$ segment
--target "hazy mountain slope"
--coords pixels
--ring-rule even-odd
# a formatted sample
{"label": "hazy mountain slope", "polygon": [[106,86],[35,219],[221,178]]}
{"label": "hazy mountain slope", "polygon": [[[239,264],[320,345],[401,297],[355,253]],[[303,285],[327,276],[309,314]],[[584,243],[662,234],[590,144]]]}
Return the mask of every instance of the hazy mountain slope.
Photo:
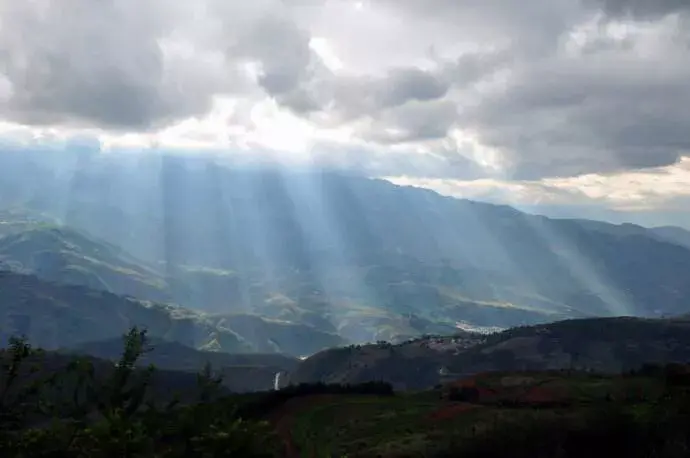
{"label": "hazy mountain slope", "polygon": [[[44,217],[39,214],[28,212],[24,209],[8,208],[0,208],[0,237],[33,229],[54,226],[55,221],[53,219]],[[3,201],[2,197],[0,197],[0,201]]]}
{"label": "hazy mountain slope", "polygon": [[[293,356],[313,353],[333,344],[343,344],[343,340],[333,335],[301,325],[299,333],[289,333],[272,347],[265,347],[265,342],[273,336],[272,323],[265,324],[265,329],[256,324],[257,333],[246,333],[246,340],[232,329],[246,330],[246,319],[240,316],[234,318],[210,316],[174,305],[159,304],[120,296],[79,286],[69,286],[43,281],[34,276],[0,271],[0,341],[4,343],[11,335],[25,335],[32,344],[48,349],[67,348],[105,339],[118,338],[133,325],[147,328],[152,336],[179,343],[193,348],[243,353],[264,352],[289,352],[294,349],[298,350]],[[261,318],[250,319],[261,322]]]}
{"label": "hazy mountain slope", "polygon": [[10,335],[24,335],[35,345],[48,349],[74,346],[87,342],[121,336],[132,325],[149,328],[151,335],[164,338],[198,348],[215,341],[226,351],[243,352],[252,351],[251,345],[229,330],[218,327],[198,313],[173,306],[157,304],[119,296],[106,292],[88,289],[82,286],[66,286],[43,281],[33,276],[0,271],[0,341],[5,342]]}
{"label": "hazy mountain slope", "polygon": [[21,187],[1,199],[8,205],[23,205],[38,211],[62,215],[62,222],[113,243],[158,267],[176,302],[213,312],[254,314],[314,326],[353,340],[389,339],[423,332],[404,320],[414,316],[433,326],[453,326],[456,321],[503,326],[551,321],[571,317],[629,315],[656,316],[690,311],[690,250],[665,241],[649,230],[633,225],[618,226],[582,220],[560,220],[524,214],[512,208],[442,197],[430,191],[396,186],[384,181],[327,173],[300,173],[281,170],[227,169],[204,159],[151,155],[99,155],[81,160],[42,162],[39,156],[26,159],[30,165],[12,165],[19,171],[36,170],[44,179],[41,188],[15,178],[3,185]]}
{"label": "hazy mountain slope", "polygon": [[46,280],[63,283],[81,285],[96,289],[157,301],[170,301],[171,297],[167,292],[167,284],[159,274],[122,250],[105,242],[91,238],[86,235],[64,227],[42,227],[14,233],[0,238],[0,263],[19,271],[32,273]]}
{"label": "hazy mountain slope", "polygon": [[[303,361],[290,377],[290,382],[294,383],[322,381],[326,382],[355,383],[372,380],[387,380],[400,388],[413,389],[428,388],[447,378],[457,378],[488,371],[564,369],[577,368],[608,372],[617,372],[638,367],[645,363],[690,362],[690,320],[685,318],[669,319],[602,318],[594,319],[571,320],[529,327],[514,328],[494,335],[484,336],[465,334],[455,337],[423,339],[398,345],[372,345],[334,349],[321,352]],[[438,372],[443,368],[447,371],[446,376]]]}
{"label": "hazy mountain slope", "polygon": [[[232,282],[222,282],[231,277],[220,271],[209,269],[195,269],[183,267],[178,269],[179,277],[164,277],[152,267],[133,257],[122,250],[68,228],[43,227],[19,232],[0,238],[0,263],[14,271],[32,274],[52,282],[85,286],[91,289],[105,291],[152,301],[168,301],[179,299],[183,302],[189,298],[189,290],[195,287],[210,294],[219,292],[221,288],[232,289]],[[345,344],[345,340],[326,330],[318,329],[308,324],[264,319],[251,315],[236,313],[230,318],[222,316],[214,317],[210,322],[221,323],[223,328],[242,336],[253,351],[285,352],[296,355],[307,355],[323,348]],[[209,349],[222,349],[222,345],[215,338],[211,338],[202,345]],[[209,291],[202,288],[216,284],[218,289]],[[199,305],[204,303],[188,300],[187,305]],[[229,300],[233,300],[231,291],[227,291]],[[208,278],[216,278],[210,283]]]}
{"label": "hazy mountain slope", "polygon": [[233,314],[235,315],[213,316],[219,326],[223,326],[231,329],[245,340],[253,343],[257,351],[277,352],[279,351],[290,355],[307,356],[312,354],[316,348],[327,348],[347,344],[346,340],[333,333],[322,331],[310,326],[302,324],[276,320],[266,319],[251,315]]}
{"label": "hazy mountain slope", "polygon": [[664,226],[662,227],[657,227],[650,229],[654,234],[661,239],[670,242],[672,242],[685,247],[690,248],[690,231],[686,230],[682,228],[671,226]]}

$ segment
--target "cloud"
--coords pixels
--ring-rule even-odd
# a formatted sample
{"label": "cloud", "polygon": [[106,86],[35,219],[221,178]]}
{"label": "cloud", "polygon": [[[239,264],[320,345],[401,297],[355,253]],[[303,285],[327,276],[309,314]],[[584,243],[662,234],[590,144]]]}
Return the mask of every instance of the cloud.
{"label": "cloud", "polygon": [[607,175],[592,174],[575,177],[540,180],[511,181],[487,178],[468,180],[448,178],[417,178],[413,176],[396,176],[387,178],[394,183],[431,189],[448,196],[473,199],[498,203],[507,203],[523,210],[560,217],[586,217],[621,222],[630,221],[649,226],[669,224],[690,227],[690,186],[690,158],[684,158],[677,165],[653,168],[645,170]]}
{"label": "cloud", "polygon": [[608,16],[615,17],[632,17],[636,19],[656,19],[670,14],[690,12],[690,4],[685,0],[657,0],[653,1],[643,0],[590,0],[591,3],[601,8]]}
{"label": "cloud", "polygon": [[690,113],[687,109],[690,98],[690,59],[678,50],[673,55],[673,48],[660,47],[657,51],[662,54],[644,59],[635,58],[632,54],[602,52],[596,56],[573,56],[525,67],[517,71],[503,89],[485,96],[480,103],[466,111],[462,117],[463,125],[473,128],[484,143],[501,149],[510,163],[515,177],[524,178],[538,178],[544,176],[570,176],[593,172],[608,172],[673,164],[690,151]]}
{"label": "cloud", "polygon": [[258,63],[260,67],[257,82],[269,95],[279,97],[294,91],[298,89],[303,80],[309,78],[310,65],[312,64],[313,53],[309,46],[310,36],[298,28],[295,23],[280,15],[268,13],[254,23],[253,27],[245,31],[238,38],[227,50],[228,55],[236,60],[244,58]]}
{"label": "cloud", "polygon": [[254,0],[250,2],[136,0],[0,0],[0,119],[13,126],[29,126],[37,132],[49,129],[76,132],[82,129],[116,143],[138,138],[141,145],[200,145],[233,151],[244,148],[282,158],[292,157],[368,174],[413,176],[419,179],[489,179],[517,183],[593,175],[600,176],[675,165],[690,154],[690,19],[687,2],[676,0],[536,0],[524,3],[511,0]]}
{"label": "cloud", "polygon": [[0,71],[8,83],[11,94],[0,108],[4,116],[20,123],[41,125],[64,124],[79,124],[120,129],[143,129],[204,112],[209,108],[214,91],[223,89],[218,67],[214,63],[178,54],[169,56],[159,39],[173,27],[159,2],[140,2],[131,0],[92,2],[85,0],[54,1],[0,2]]}

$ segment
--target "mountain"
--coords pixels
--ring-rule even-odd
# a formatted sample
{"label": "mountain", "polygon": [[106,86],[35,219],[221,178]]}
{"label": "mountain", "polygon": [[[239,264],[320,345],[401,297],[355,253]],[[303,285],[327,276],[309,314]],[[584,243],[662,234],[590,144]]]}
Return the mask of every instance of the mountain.
{"label": "mountain", "polygon": [[[158,368],[177,371],[198,372],[202,370],[207,362],[215,368],[220,368],[234,366],[252,366],[269,367],[277,371],[289,371],[295,369],[299,360],[295,358],[280,354],[240,353],[230,353],[198,350],[175,341],[167,341],[160,338],[149,338],[147,344],[150,350],[142,356],[139,362],[143,365],[153,364]],[[84,354],[107,360],[116,360],[121,357],[123,346],[122,337],[83,343],[73,347],[59,349],[61,353]]]}
{"label": "mountain", "polygon": [[[443,197],[431,191],[394,185],[390,182],[328,172],[290,171],[279,168],[240,168],[204,157],[195,158],[160,154],[137,154],[47,157],[38,153],[21,156],[0,153],[1,208],[17,208],[54,218],[62,225],[135,255],[139,281],[98,281],[108,272],[123,270],[123,256],[95,257],[100,267],[71,255],[67,263],[99,274],[79,278],[82,284],[156,301],[172,302],[215,315],[242,315],[262,318],[261,330],[279,321],[276,332],[282,332],[284,323],[291,323],[296,336],[307,326],[352,342],[384,340],[401,341],[415,335],[451,332],[459,321],[472,326],[508,327],[574,318],[629,315],[651,317],[679,314],[690,310],[690,249],[660,236],[659,232],[630,224],[616,225],[584,220],[561,220],[526,214],[509,207]],[[29,262],[42,245],[32,242],[37,248],[29,249],[22,258],[36,276],[45,272],[45,261]],[[259,348],[267,349],[273,344],[262,338]],[[27,179],[29,172],[40,178],[41,183]],[[58,269],[55,281],[67,281]],[[59,246],[60,260],[69,251]]]}
{"label": "mountain", "polygon": [[[152,377],[149,392],[157,402],[169,402],[178,397],[182,402],[193,402],[198,399],[201,393],[198,381],[198,374],[186,371],[179,371],[157,368]],[[54,375],[67,369],[75,359],[75,355],[51,351],[46,351],[41,355],[33,355],[24,361],[18,379],[19,384],[30,383]],[[80,359],[87,359],[93,366],[96,380],[102,382],[111,375],[114,368],[113,361],[94,357],[81,355]],[[0,347],[0,362],[4,365],[9,364],[8,358],[9,354],[4,348]],[[224,383],[220,390],[228,395],[232,388],[231,384]],[[141,376],[144,369],[138,366],[135,370],[135,378]],[[73,383],[67,376],[67,383]],[[65,392],[70,392],[68,388]]]}
{"label": "mountain", "polygon": [[146,327],[155,336],[182,343],[197,348],[216,342],[227,352],[251,351],[250,345],[230,330],[216,327],[201,314],[171,305],[158,304],[119,296],[107,292],[89,289],[82,286],[62,285],[41,280],[34,276],[0,271],[0,338],[4,343],[11,335],[25,335],[33,345],[51,350],[103,339],[119,337],[132,326]]}
{"label": "mountain", "polygon": [[55,225],[55,221],[47,217],[34,213],[19,209],[11,208],[4,208],[0,210],[0,237],[37,228],[46,227],[50,227]]}
{"label": "mountain", "polygon": [[661,227],[657,227],[650,229],[656,236],[662,240],[674,243],[684,247],[690,248],[690,231],[686,230],[682,228],[671,226],[665,226]]}
{"label": "mountain", "polygon": [[312,355],[316,348],[327,348],[342,345],[347,342],[336,334],[324,331],[309,325],[259,317],[254,315],[242,314],[232,314],[228,315],[213,315],[212,319],[221,327],[228,327],[245,340],[253,343],[258,352],[281,352],[292,355],[305,356]]}
{"label": "mountain", "polygon": [[636,369],[646,363],[690,362],[690,319],[683,317],[671,319],[646,319],[629,317],[568,320],[548,324],[515,328],[491,335],[464,333],[453,336],[418,339],[398,345],[383,344],[356,346],[326,350],[303,361],[289,377],[291,383],[321,382],[332,383],[357,383],[375,380],[388,381],[399,389],[427,389],[449,378],[461,378],[491,371],[535,371],[569,369],[586,369],[601,372],[619,373],[625,370]]}
{"label": "mountain", "polygon": [[[281,354],[231,354],[222,352],[202,351],[174,342],[154,338],[148,340],[149,351],[144,354],[138,362],[140,366],[145,367],[152,363],[159,370],[174,372],[190,372],[199,373],[203,371],[206,364],[210,364],[214,372],[222,375],[225,386],[234,392],[265,391],[273,389],[276,373],[293,371],[298,364],[298,360]],[[121,357],[123,347],[122,338],[80,344],[74,347],[60,350],[62,354],[78,354],[87,355],[105,360],[116,361]]]}
{"label": "mountain", "polygon": [[166,293],[167,286],[164,279],[156,272],[122,250],[101,240],[96,240],[86,235],[68,228],[47,226],[20,231],[0,238],[0,264],[17,271],[31,273],[43,279],[55,282],[87,286],[92,289],[102,290],[157,301],[171,301],[171,296]]}
{"label": "mountain", "polygon": [[[236,332],[233,328],[244,328],[246,324],[242,317],[216,317],[174,305],[149,302],[75,285],[64,285],[45,281],[31,275],[25,275],[7,271],[0,271],[0,339],[4,343],[10,336],[25,335],[32,344],[49,350],[73,347],[100,340],[118,338],[132,326],[146,327],[151,336],[178,343],[197,349],[214,350],[235,353],[256,353],[273,334],[272,329],[281,325],[269,323],[252,334],[245,332],[246,339]],[[341,345],[345,342],[338,337],[315,329],[311,334],[308,327],[300,326],[301,333],[295,333],[294,341],[283,340],[285,349],[278,343],[271,347],[272,352],[281,352],[295,348],[300,351],[292,356],[301,356],[303,352],[309,354],[332,345]]]}

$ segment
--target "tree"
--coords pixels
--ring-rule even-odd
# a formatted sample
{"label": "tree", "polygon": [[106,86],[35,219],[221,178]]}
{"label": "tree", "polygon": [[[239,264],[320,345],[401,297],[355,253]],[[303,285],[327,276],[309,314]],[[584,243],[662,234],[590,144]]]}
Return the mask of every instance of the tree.
{"label": "tree", "polygon": [[27,358],[36,359],[44,353],[33,349],[24,339],[12,339],[8,349],[3,352],[2,383],[0,387],[0,457],[184,457],[188,456],[215,457],[243,456],[250,457],[274,457],[272,434],[265,423],[243,420],[238,416],[232,400],[221,393],[221,378],[214,375],[209,364],[198,377],[198,400],[183,405],[176,399],[162,403],[156,399],[154,381],[155,368],[151,366],[142,370],[137,364],[141,356],[149,350],[146,331],[133,327],[123,338],[123,353],[107,374],[99,374],[91,360],[77,357],[64,368],[30,382],[26,377],[31,371],[22,370]]}

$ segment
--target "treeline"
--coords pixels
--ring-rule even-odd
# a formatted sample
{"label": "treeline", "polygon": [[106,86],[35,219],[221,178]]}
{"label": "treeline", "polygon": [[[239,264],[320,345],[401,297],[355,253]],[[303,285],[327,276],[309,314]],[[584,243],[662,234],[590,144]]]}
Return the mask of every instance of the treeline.
{"label": "treeline", "polygon": [[678,363],[659,364],[647,363],[638,369],[627,372],[632,376],[642,375],[663,379],[667,385],[690,386],[690,365]]}
{"label": "treeline", "polygon": [[361,395],[394,396],[394,390],[390,383],[374,381],[358,384],[343,384],[345,385],[320,383],[291,385],[280,390],[259,394],[261,395],[250,395],[251,400],[240,404],[237,408],[238,414],[243,418],[258,418],[282,405],[291,399],[301,397],[317,395],[337,395],[354,394]]}
{"label": "treeline", "polygon": [[[638,369],[622,373],[621,377],[651,377],[662,383],[663,390],[656,396],[610,396],[590,405],[581,404],[577,406],[558,402],[518,402],[508,399],[496,403],[502,407],[530,407],[513,411],[508,415],[497,414],[493,422],[485,423],[482,428],[471,427],[463,434],[441,444],[430,456],[440,458],[461,456],[465,458],[549,458],[553,457],[568,458],[609,458],[613,456],[623,456],[629,458],[676,458],[690,456],[690,364],[671,363],[667,364],[646,364]],[[446,395],[448,399],[469,402],[480,402],[480,390],[472,386],[451,387]],[[534,407],[547,407],[551,412],[538,412]]]}

